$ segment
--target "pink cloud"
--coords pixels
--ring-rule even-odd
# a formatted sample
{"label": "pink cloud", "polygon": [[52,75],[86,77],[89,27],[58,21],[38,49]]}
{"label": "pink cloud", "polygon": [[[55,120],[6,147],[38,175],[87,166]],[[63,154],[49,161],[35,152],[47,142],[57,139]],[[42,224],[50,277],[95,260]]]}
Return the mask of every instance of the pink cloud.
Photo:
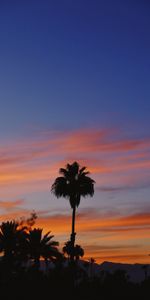
{"label": "pink cloud", "polygon": [[0,208],[7,210],[11,210],[15,209],[24,203],[24,200],[20,199],[13,201],[0,201]]}
{"label": "pink cloud", "polygon": [[96,180],[96,187],[101,187],[105,190],[108,186],[108,181],[113,190],[117,185],[117,189],[136,185],[141,183],[144,185],[149,173],[150,176],[150,157],[149,153],[150,145],[150,138],[140,139],[129,139],[121,137],[114,131],[110,130],[99,130],[85,129],[87,130],[82,130],[67,132],[62,131],[54,132],[43,132],[31,139],[23,139],[6,145],[2,145],[0,152],[0,166],[1,164],[0,181],[1,192],[3,195],[7,187],[14,190],[14,186],[22,191],[25,186],[30,191],[39,190],[43,190],[47,188],[47,183],[51,184],[52,182],[58,174],[59,168],[65,166],[67,162],[72,162],[76,160],[83,166],[85,165],[91,173],[91,176]]}

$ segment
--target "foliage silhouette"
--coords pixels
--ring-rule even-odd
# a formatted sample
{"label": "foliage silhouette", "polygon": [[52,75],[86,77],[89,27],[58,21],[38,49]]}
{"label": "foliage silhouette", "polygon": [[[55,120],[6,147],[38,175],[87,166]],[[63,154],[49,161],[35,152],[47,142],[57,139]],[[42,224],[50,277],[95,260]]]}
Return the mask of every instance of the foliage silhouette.
{"label": "foliage silhouette", "polygon": [[75,245],[73,249],[72,246],[72,245],[70,240],[66,242],[65,245],[62,250],[63,250],[63,253],[68,255],[69,259],[72,255],[73,256],[77,259],[75,260],[79,260],[79,258],[84,256],[84,252],[83,248],[79,245]]}
{"label": "foliage silhouette", "polygon": [[[70,239],[72,248],[74,249],[75,241],[75,222],[76,208],[79,206],[81,197],[92,196],[94,195],[94,180],[87,176],[90,172],[86,171],[86,167],[84,167],[80,168],[80,165],[76,162],[71,163],[73,164],[68,164],[67,163],[66,168],[60,168],[59,172],[62,176],[56,178],[52,186],[51,190],[55,195],[57,197],[63,197],[68,198],[72,209],[72,226],[71,235]],[[72,250],[71,260],[74,260],[74,253]]]}
{"label": "foliage silhouette", "polygon": [[13,267],[16,263],[17,266],[21,260],[21,262],[26,260],[27,258],[26,245],[27,247],[27,239],[26,241],[27,234],[25,231],[24,227],[20,228],[20,224],[16,221],[6,221],[8,222],[3,222],[0,227],[0,250],[3,254],[3,260],[5,264],[5,267],[9,268],[9,269]]}
{"label": "foliage silhouette", "polygon": [[[42,236],[42,229],[36,228],[29,230],[27,230],[25,226],[21,227],[19,223],[14,221],[9,221],[7,222],[3,222],[0,227],[0,249],[2,256],[0,260],[0,282],[1,298],[5,300],[10,299],[22,300],[29,299],[34,299],[38,300],[42,298],[47,298],[47,295],[54,294],[56,299],[64,298],[69,300],[70,298],[74,300],[86,299],[95,300],[99,299],[104,300],[110,300],[111,298],[119,300],[134,299],[147,299],[150,292],[150,288],[149,265],[143,266],[143,271],[146,270],[146,278],[140,283],[136,283],[130,282],[128,277],[125,271],[119,269],[113,273],[104,271],[99,273],[97,276],[88,276],[91,263],[94,265],[94,260],[92,259],[88,262],[74,260],[74,269],[69,260],[63,261],[63,256],[58,254],[58,242],[53,241],[53,237],[49,232]],[[43,272],[39,267],[39,260],[38,263],[38,268],[36,264],[40,257],[57,262],[53,268],[49,268],[46,273],[43,269]],[[31,267],[21,268],[21,264],[29,259],[34,259],[36,267]],[[75,249],[82,249],[79,245],[75,245]],[[65,243],[65,246],[69,247],[70,241]],[[16,268],[17,261],[19,262],[20,268]],[[74,271],[74,275],[72,278],[72,271]],[[84,267],[86,262],[87,268]],[[64,252],[69,250],[64,249]]]}
{"label": "foliage silhouette", "polygon": [[57,241],[53,241],[52,238],[55,236],[51,235],[50,236],[50,232],[46,233],[42,238],[42,233],[43,229],[37,228],[33,228],[35,229],[30,230],[27,237],[28,244],[29,256],[32,261],[33,258],[35,266],[38,269],[40,265],[40,258],[44,258],[44,259],[47,264],[47,260],[55,260],[59,255],[58,247],[59,243]]}
{"label": "foliage silhouette", "polygon": [[33,225],[35,225],[36,219],[37,219],[37,215],[34,211],[29,215],[31,216],[27,218],[21,217],[19,221],[18,221],[20,229],[21,228],[23,228],[27,230],[28,231],[32,229]]}

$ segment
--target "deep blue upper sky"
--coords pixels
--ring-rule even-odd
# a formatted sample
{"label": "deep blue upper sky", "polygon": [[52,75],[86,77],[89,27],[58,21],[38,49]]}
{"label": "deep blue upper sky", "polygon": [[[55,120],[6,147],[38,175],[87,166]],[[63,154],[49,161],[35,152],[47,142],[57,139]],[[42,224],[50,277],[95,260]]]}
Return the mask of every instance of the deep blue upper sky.
{"label": "deep blue upper sky", "polygon": [[74,1],[68,0],[50,1],[46,0],[14,1],[7,1],[1,0],[0,5],[0,126],[0,137],[19,135],[30,128],[46,128],[59,129],[89,127],[122,127],[127,131],[131,129],[139,134],[146,134],[150,125],[149,117],[150,107],[150,91],[149,87],[150,73],[150,2],[145,0],[124,0],[120,1],[104,0],[78,0]]}

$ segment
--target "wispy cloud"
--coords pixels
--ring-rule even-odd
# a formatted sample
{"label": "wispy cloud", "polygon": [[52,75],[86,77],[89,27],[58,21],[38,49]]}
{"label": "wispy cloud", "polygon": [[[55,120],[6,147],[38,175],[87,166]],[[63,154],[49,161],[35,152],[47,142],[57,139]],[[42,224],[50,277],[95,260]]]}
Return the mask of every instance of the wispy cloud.
{"label": "wispy cloud", "polygon": [[[92,209],[86,209],[81,209],[81,212],[77,214],[76,224],[77,236],[77,243],[81,243],[85,250],[86,255],[85,258],[95,257],[99,262],[108,259],[115,261],[127,261],[134,262],[135,258],[145,262],[149,259],[147,254],[149,250],[148,244],[150,225],[150,212],[146,212],[124,216],[120,216],[112,213],[103,215],[100,210]],[[62,247],[64,242],[70,238],[71,226],[71,213],[63,211],[61,214],[53,212],[49,213],[46,209],[45,211],[37,211],[38,218],[35,225],[44,229],[44,232],[51,231],[60,242],[60,246]],[[0,206],[6,209],[5,213],[0,217],[0,221],[11,219],[20,220],[21,217],[28,218],[31,212],[29,210],[21,208],[17,209],[23,202],[17,199],[13,204],[8,202],[5,206],[1,201]],[[147,243],[145,244],[146,239]]]}
{"label": "wispy cloud", "polygon": [[0,201],[0,209],[5,209],[3,210],[9,211],[9,210],[11,211],[16,209],[17,207],[19,210],[20,206],[21,205],[25,202],[24,201],[23,199],[18,199],[14,201]]}
{"label": "wispy cloud", "polygon": [[[150,138],[127,138],[117,131],[113,130],[99,130],[85,129],[87,130],[69,131],[42,132],[31,138],[27,139],[23,138],[6,144],[1,142],[0,155],[0,209],[2,213],[0,216],[0,221],[11,219],[18,219],[21,217],[28,217],[30,213],[30,209],[26,204],[26,199],[22,200],[25,194],[43,191],[49,189],[51,184],[58,174],[59,168],[65,166],[67,162],[77,161],[88,168],[96,182],[96,193],[100,193],[105,192],[105,196],[119,192],[119,197],[126,191],[131,191],[134,189],[144,189],[150,187]],[[109,257],[118,256],[118,261],[121,256],[127,256],[125,242],[130,249],[130,256],[143,255],[142,243],[147,247],[147,242],[141,242],[148,239],[150,227],[150,216],[149,209],[145,210],[141,206],[141,213],[132,213],[129,215],[121,214],[117,207],[114,210],[106,211],[88,208],[85,210],[80,209],[77,214],[76,230],[80,233],[79,237],[85,248],[88,247],[89,240],[100,249],[101,253],[101,257],[107,256],[101,250],[106,251],[105,246],[107,244],[107,253]],[[56,213],[40,212],[36,203],[37,212],[39,215],[36,226],[43,227],[45,231],[51,230],[62,242],[69,238],[71,227],[71,212]],[[89,247],[87,253],[98,257],[97,250]],[[134,243],[136,246],[139,240],[142,247],[138,247],[138,253],[135,253]],[[133,247],[129,245],[133,241]]]}
{"label": "wispy cloud", "polygon": [[[103,216],[98,210],[87,209],[83,209],[82,212],[77,214],[76,222],[77,230],[84,233],[89,232],[103,232],[107,231],[111,233],[120,231],[124,232],[125,231],[145,230],[149,230],[150,226],[150,212],[146,212],[129,215],[123,216],[113,215],[112,213],[107,215],[107,214]],[[37,211],[38,218],[37,223],[48,230],[53,226],[55,232],[63,233],[65,231],[70,233],[71,221],[71,211],[66,214],[65,212],[61,213],[56,213],[58,214],[52,213],[50,214],[48,210],[46,211]],[[30,214],[30,211],[26,209],[26,210],[20,207],[20,212],[14,208],[22,204],[22,200],[17,200],[11,203],[7,201],[4,205],[4,202],[0,202],[0,206],[5,209],[10,208],[8,209],[13,211],[8,213],[6,212],[2,217],[9,218],[13,218],[18,216],[18,212],[22,217],[25,215]]]}
{"label": "wispy cloud", "polygon": [[[26,183],[41,182],[41,187],[43,182],[54,178],[58,172],[59,167],[65,165],[67,161],[78,160],[82,165],[86,165],[96,179],[97,187],[102,182],[102,189],[105,190],[113,191],[115,188],[113,179],[117,180],[118,175],[128,178],[134,177],[133,181],[130,185],[134,185],[134,181],[139,181],[139,176],[143,181],[147,179],[147,174],[143,174],[143,172],[150,172],[150,156],[149,152],[150,146],[150,138],[140,139],[128,139],[121,137],[112,131],[104,130],[79,130],[81,131],[63,132],[51,132],[43,133],[39,136],[28,140],[23,139],[12,143],[13,144],[2,145],[0,152],[0,163],[1,167],[0,182],[0,186]],[[108,184],[106,182],[105,175],[109,176],[109,181],[111,180],[113,184],[111,188],[108,188]],[[128,187],[128,182],[122,182],[122,186],[116,187],[119,189]],[[99,175],[104,175],[102,179]],[[141,175],[137,171],[141,171]]]}

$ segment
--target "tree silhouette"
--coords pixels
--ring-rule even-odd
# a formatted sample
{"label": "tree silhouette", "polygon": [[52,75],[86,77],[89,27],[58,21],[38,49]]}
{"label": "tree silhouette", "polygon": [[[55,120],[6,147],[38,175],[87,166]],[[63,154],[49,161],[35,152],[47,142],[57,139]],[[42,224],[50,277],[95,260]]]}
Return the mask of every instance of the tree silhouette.
{"label": "tree silhouette", "polygon": [[4,272],[6,275],[8,277],[15,272],[16,273],[20,268],[21,267],[22,268],[24,262],[27,261],[28,257],[27,248],[27,239],[26,241],[27,234],[24,227],[20,228],[20,224],[16,221],[6,221],[8,222],[3,222],[0,227],[0,252],[3,253],[2,260],[4,268]]}
{"label": "tree silhouette", "polygon": [[30,217],[27,218],[21,217],[18,223],[19,224],[19,228],[23,228],[27,230],[25,231],[27,231],[31,230],[33,226],[34,226],[37,218],[37,215],[34,210],[32,213],[31,211]]}
{"label": "tree silhouette", "polygon": [[89,267],[90,265],[90,277],[92,278],[93,277],[93,273],[94,269],[93,267],[95,262],[96,262],[94,258],[92,256],[89,261],[90,263]]}
{"label": "tree silhouette", "polygon": [[62,250],[63,250],[63,253],[68,255],[68,257],[74,256],[77,259],[75,260],[79,260],[79,258],[84,256],[84,252],[83,248],[79,245],[75,245],[73,249],[72,246],[72,245],[71,241],[67,241],[65,244],[65,245]]}
{"label": "tree silhouette", "polygon": [[3,256],[5,261],[11,263],[17,255],[17,254],[19,250],[19,245],[21,234],[23,235],[24,230],[22,229],[19,230],[19,225],[20,224],[15,221],[6,221],[8,222],[3,222],[0,227],[0,252],[3,252],[4,255]]}
{"label": "tree silhouette", "polygon": [[79,258],[84,256],[84,250],[83,249],[80,245],[76,244],[74,248],[74,255],[77,261],[78,259],[79,261]]}
{"label": "tree silhouette", "polygon": [[72,253],[72,250],[71,241],[67,241],[62,249],[63,253],[68,255],[68,257],[70,257]]}
{"label": "tree silhouette", "polygon": [[[51,189],[54,194],[59,198],[60,197],[64,197],[68,199],[69,199],[72,210],[72,225],[71,238],[70,237],[72,249],[73,248],[74,250],[75,240],[75,222],[76,208],[79,206],[80,202],[81,196],[85,197],[88,196],[93,196],[94,192],[94,180],[87,176],[90,172],[86,171],[86,167],[84,167],[80,168],[79,164],[75,161],[74,163],[66,165],[66,168],[60,168],[59,172],[62,176],[61,177],[57,177],[54,182]],[[71,260],[74,260],[74,256],[72,253]]]}
{"label": "tree silhouette", "polygon": [[148,276],[148,264],[146,264],[142,266],[143,272],[144,270],[145,280],[147,280]]}
{"label": "tree silhouette", "polygon": [[58,242],[54,241],[52,241],[53,235],[49,235],[50,233],[51,232],[46,233],[42,238],[42,233],[43,229],[37,228],[33,228],[35,229],[30,230],[27,238],[28,242],[28,244],[29,258],[34,260],[34,264],[37,270],[38,268],[39,270],[40,263],[40,259],[41,257],[45,259],[46,263],[48,259],[52,260],[58,257],[59,256],[59,252],[57,247],[59,244]]}

